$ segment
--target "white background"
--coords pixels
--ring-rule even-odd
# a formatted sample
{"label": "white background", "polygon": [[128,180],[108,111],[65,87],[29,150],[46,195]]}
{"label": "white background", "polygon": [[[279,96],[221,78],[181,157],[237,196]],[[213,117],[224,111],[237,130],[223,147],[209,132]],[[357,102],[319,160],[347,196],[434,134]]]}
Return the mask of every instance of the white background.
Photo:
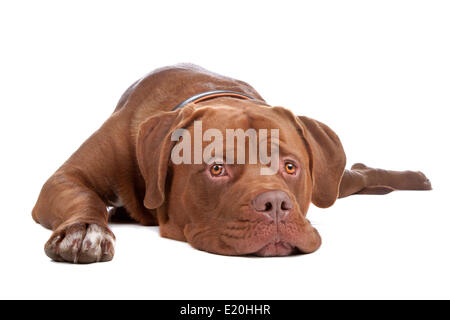
{"label": "white background", "polygon": [[[450,6],[446,1],[388,1],[122,1],[28,1],[5,1],[0,3],[0,77],[1,143],[0,298],[205,298],[211,299],[392,298],[450,298],[450,231],[448,155],[448,110],[450,102]],[[128,225],[112,225],[117,240],[116,253],[113,262],[88,265],[52,263],[43,252],[43,245],[52,233],[33,222],[31,211],[43,183],[110,114],[123,91],[134,81],[152,69],[180,62],[193,62],[210,70],[250,82],[271,105],[281,105],[326,123],[338,133],[347,153],[349,165],[359,161],[382,168],[422,170],[431,179],[434,189],[430,192],[398,192],[383,196],[356,196],[340,200],[326,211],[311,206],[309,217],[322,235],[324,245],[314,254],[283,258],[250,258],[218,256],[194,250],[186,243],[160,238],[157,228]]]}

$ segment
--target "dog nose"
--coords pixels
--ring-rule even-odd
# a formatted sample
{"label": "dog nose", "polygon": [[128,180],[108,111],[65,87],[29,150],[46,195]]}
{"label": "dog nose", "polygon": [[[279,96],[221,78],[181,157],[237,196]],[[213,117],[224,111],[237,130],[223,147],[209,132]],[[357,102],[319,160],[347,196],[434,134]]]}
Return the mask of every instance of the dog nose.
{"label": "dog nose", "polygon": [[283,220],[289,213],[292,208],[292,202],[288,195],[284,192],[280,190],[274,190],[261,193],[255,197],[252,201],[252,206],[255,211],[267,214],[270,218],[279,220]]}

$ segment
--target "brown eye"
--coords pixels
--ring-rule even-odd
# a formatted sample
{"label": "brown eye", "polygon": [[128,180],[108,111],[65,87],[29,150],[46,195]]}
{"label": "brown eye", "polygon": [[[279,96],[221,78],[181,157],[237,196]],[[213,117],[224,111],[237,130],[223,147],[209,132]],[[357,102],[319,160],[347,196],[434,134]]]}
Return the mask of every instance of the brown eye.
{"label": "brown eye", "polygon": [[224,169],[223,165],[219,164],[214,164],[210,169],[210,171],[211,175],[215,176],[219,176],[223,174],[224,173]]}
{"label": "brown eye", "polygon": [[295,174],[296,170],[296,166],[292,163],[290,162],[286,162],[285,165],[285,171],[289,174]]}

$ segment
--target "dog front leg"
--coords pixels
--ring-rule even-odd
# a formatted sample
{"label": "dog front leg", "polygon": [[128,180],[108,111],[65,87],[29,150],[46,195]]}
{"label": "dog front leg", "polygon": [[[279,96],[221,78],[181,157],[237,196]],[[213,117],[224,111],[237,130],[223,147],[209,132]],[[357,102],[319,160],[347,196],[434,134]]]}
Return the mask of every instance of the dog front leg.
{"label": "dog front leg", "polygon": [[87,263],[112,260],[114,253],[114,236],[107,226],[108,213],[104,202],[97,193],[90,189],[77,174],[60,169],[46,182],[42,189],[32,213],[34,220],[54,231],[45,246],[45,253],[55,261],[63,261],[75,263]]}

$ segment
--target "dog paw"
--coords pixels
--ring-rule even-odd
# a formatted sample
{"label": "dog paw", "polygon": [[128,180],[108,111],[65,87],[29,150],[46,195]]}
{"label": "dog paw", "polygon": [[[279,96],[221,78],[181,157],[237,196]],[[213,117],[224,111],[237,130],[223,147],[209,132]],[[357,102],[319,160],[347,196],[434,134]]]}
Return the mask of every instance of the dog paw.
{"label": "dog paw", "polygon": [[422,172],[418,171],[408,171],[406,173],[405,172],[408,183],[408,189],[413,190],[432,190],[432,186],[430,181]]}
{"label": "dog paw", "polygon": [[107,228],[96,224],[91,224],[75,223],[61,230],[55,231],[45,246],[45,253],[53,260],[62,262],[81,263],[89,263],[110,261],[114,255],[115,236]]}

